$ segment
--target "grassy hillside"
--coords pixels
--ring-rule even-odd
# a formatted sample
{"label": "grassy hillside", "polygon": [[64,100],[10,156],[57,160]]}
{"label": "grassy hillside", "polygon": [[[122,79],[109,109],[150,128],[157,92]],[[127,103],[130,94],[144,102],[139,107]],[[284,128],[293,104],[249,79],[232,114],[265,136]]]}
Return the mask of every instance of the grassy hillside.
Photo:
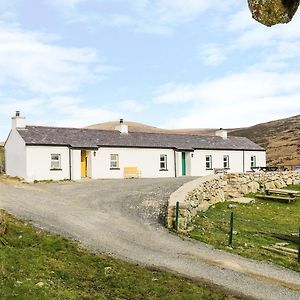
{"label": "grassy hillside", "polygon": [[267,149],[267,159],[269,165],[300,165],[300,115],[292,117],[273,121],[256,125],[251,127],[238,129],[231,132],[230,135],[241,136],[247,137]]}
{"label": "grassy hillside", "polygon": [[[229,129],[229,135],[240,136],[246,137],[267,149],[267,161],[269,165],[300,165],[300,141],[299,137],[300,133],[300,115],[292,117],[268,122],[245,128],[233,129]],[[123,122],[129,126],[129,130],[135,132],[149,132],[166,133],[183,134],[206,135],[214,135],[216,129],[177,129],[169,130],[146,125],[144,124],[133,122]],[[114,129],[118,122],[110,122],[97,124],[86,127],[88,128],[110,130]]]}
{"label": "grassy hillside", "polygon": [[[195,283],[189,280],[178,277],[167,272],[146,268],[117,259],[100,255],[96,255],[82,248],[78,244],[57,235],[51,235],[28,224],[17,220],[4,212],[0,211],[0,251],[0,299],[93,299],[194,299],[212,300],[231,299],[239,299],[232,296],[226,295],[217,288]],[[6,226],[4,225],[3,219],[6,220]],[[3,233],[5,226],[7,230]]]}
{"label": "grassy hillside", "polygon": [[[126,121],[125,120],[123,124],[128,125],[129,131],[134,132],[138,132],[159,133],[180,134],[185,134],[212,135],[215,133],[215,129],[205,129],[207,128],[201,129],[194,128],[180,129],[165,129],[152,126],[136,122]],[[108,122],[91,125],[86,127],[86,128],[91,129],[112,130],[114,130],[117,125],[119,125],[119,121],[111,121],[113,122]]]}

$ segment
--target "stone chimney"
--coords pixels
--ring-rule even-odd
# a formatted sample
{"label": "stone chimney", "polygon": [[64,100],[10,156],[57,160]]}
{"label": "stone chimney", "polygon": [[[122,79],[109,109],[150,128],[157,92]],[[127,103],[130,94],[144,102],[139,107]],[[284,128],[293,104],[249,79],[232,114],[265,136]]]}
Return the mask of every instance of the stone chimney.
{"label": "stone chimney", "polygon": [[220,128],[220,129],[216,131],[216,136],[219,136],[223,138],[224,140],[227,139],[227,130],[226,130],[222,128]]}
{"label": "stone chimney", "polygon": [[116,130],[120,132],[122,134],[128,134],[128,126],[124,124],[124,120],[122,119],[120,119],[120,121],[119,125],[116,126],[115,129]]}
{"label": "stone chimney", "polygon": [[16,111],[16,113],[14,117],[12,117],[12,128],[13,130],[18,129],[25,129],[26,127],[25,117],[20,116],[20,111]]}

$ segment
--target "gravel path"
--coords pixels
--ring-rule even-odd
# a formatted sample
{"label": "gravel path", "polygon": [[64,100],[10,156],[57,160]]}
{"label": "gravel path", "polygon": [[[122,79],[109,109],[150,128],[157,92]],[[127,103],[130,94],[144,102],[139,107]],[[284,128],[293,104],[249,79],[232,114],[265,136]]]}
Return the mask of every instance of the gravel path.
{"label": "gravel path", "polygon": [[300,274],[266,263],[257,262],[214,249],[200,242],[187,239],[184,240],[168,232],[163,226],[165,209],[168,198],[173,191],[192,178],[172,178],[168,179],[102,180],[45,184],[21,184],[13,181],[0,183],[0,207],[22,218],[29,220],[41,227],[77,239],[88,247],[136,262],[169,270],[186,276],[211,282],[231,290],[238,294],[252,297],[258,299],[300,299]]}

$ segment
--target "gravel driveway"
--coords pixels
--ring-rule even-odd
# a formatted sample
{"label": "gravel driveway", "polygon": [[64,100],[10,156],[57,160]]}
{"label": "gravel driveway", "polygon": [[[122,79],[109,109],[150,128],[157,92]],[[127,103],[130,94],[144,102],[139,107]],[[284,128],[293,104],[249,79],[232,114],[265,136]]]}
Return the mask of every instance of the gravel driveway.
{"label": "gravel driveway", "polygon": [[193,178],[172,178],[164,179],[101,180],[44,184],[23,184],[12,181],[0,183],[0,207],[24,219],[30,220],[39,226],[74,238],[91,248],[136,262],[169,270],[198,280],[202,279],[227,288],[238,294],[252,297],[258,299],[300,299],[300,274],[270,264],[257,262],[214,249],[200,242],[187,239],[184,240],[170,233],[163,227],[165,208],[169,195],[185,182]]}

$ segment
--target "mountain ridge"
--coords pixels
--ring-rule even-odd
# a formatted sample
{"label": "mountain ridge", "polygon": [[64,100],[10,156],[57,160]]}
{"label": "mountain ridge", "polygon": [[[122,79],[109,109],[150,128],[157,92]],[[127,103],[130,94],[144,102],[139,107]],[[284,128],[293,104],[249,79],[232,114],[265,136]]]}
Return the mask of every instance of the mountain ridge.
{"label": "mountain ridge", "polygon": [[[227,129],[230,136],[241,136],[246,137],[266,149],[267,155],[267,165],[276,165],[293,166],[300,165],[300,115],[296,115],[291,117],[260,123],[252,126],[240,128],[231,128]],[[215,131],[219,128],[197,128],[175,129],[165,129],[140,123],[128,121],[124,121],[124,124],[129,126],[129,131],[136,132],[144,132],[163,133],[180,134],[203,135],[208,136],[215,135]],[[92,129],[113,130],[119,124],[119,120],[110,122],[96,124],[85,127]]]}

